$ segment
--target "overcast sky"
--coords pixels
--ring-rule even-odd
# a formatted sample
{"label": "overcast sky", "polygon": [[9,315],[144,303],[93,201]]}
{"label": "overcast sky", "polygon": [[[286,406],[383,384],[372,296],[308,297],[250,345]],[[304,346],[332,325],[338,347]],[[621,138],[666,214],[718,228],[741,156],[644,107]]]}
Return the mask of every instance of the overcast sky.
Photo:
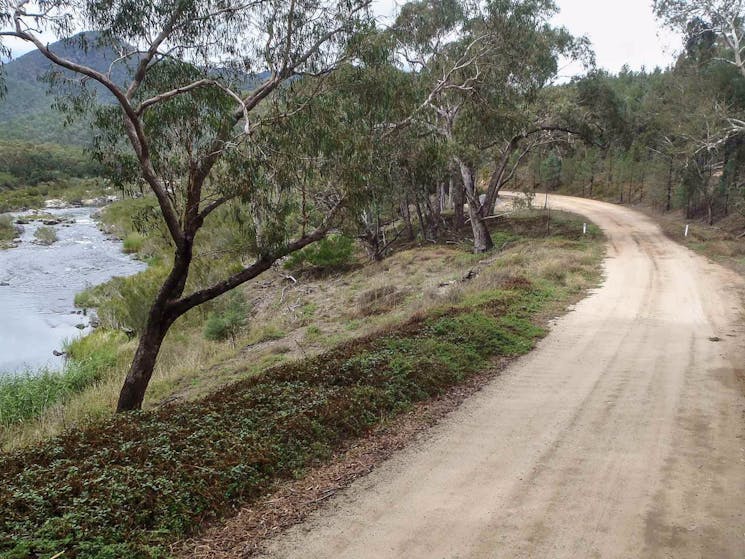
{"label": "overcast sky", "polygon": [[681,42],[680,37],[663,28],[656,19],[652,11],[651,0],[556,0],[561,11],[555,19],[555,23],[565,26],[575,35],[587,35],[593,44],[599,66],[616,73],[625,63],[635,70],[645,67],[650,70],[657,66],[664,68],[673,62],[676,51],[680,50]]}
{"label": "overcast sky", "polygon": [[[652,12],[651,0],[556,0],[561,10],[554,23],[567,27],[574,35],[587,35],[592,41],[597,57],[597,65],[615,73],[625,64],[636,70],[644,66],[651,70],[656,66],[665,67],[671,63],[675,52],[680,46],[680,39],[668,31],[660,27]],[[373,0],[376,13],[385,16],[390,16],[396,11],[397,0]],[[8,42],[12,49],[15,58],[29,49],[25,45]],[[563,79],[582,71],[581,67],[565,67],[561,72]]]}
{"label": "overcast sky", "polygon": [[[643,66],[650,70],[656,66],[665,67],[673,61],[675,51],[680,48],[680,38],[661,27],[656,20],[652,11],[652,0],[556,0],[561,11],[555,19],[555,24],[564,26],[575,35],[585,35],[589,37],[596,53],[598,66],[617,73],[625,63],[637,71]],[[389,17],[396,9],[396,0],[374,0],[376,12]],[[583,70],[578,66],[561,69],[563,77],[570,76]]]}

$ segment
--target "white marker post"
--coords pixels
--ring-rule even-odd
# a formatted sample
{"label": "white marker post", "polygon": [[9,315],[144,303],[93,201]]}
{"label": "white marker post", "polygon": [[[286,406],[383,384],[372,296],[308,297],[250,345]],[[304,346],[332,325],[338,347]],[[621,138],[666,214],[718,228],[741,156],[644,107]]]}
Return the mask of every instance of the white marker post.
{"label": "white marker post", "polygon": [[689,224],[686,224],[685,229],[684,235],[687,239],[689,232]]}
{"label": "white marker post", "polygon": [[587,233],[587,223],[583,223],[583,235],[586,235]]}

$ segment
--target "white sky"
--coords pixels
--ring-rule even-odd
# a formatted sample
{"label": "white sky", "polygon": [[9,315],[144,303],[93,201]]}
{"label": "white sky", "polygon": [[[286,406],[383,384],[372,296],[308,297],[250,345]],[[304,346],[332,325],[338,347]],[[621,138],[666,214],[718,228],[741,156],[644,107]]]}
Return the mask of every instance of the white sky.
{"label": "white sky", "polygon": [[[585,35],[589,37],[596,53],[597,65],[616,74],[627,63],[632,70],[638,70],[643,66],[650,70],[658,66],[663,68],[673,63],[675,52],[681,49],[681,37],[662,27],[655,17],[652,10],[652,0],[556,0],[561,11],[553,22],[565,27],[575,35]],[[571,69],[564,69],[563,74],[571,73]]]}
{"label": "white sky", "polygon": [[[661,27],[654,16],[652,9],[652,0],[555,0],[561,11],[554,20],[555,24],[564,26],[574,35],[587,35],[592,42],[595,51],[598,66],[617,73],[625,63],[635,70],[639,70],[643,66],[650,70],[657,66],[665,67],[672,63],[675,51],[680,48],[681,38]],[[382,16],[390,16],[396,9],[396,0],[374,0],[373,4],[376,12]],[[583,71],[580,65],[563,68],[561,72],[563,79]]]}
{"label": "white sky", "polygon": [[[556,0],[561,11],[554,21],[558,25],[563,25],[576,35],[587,35],[593,44],[599,66],[616,73],[626,64],[636,71],[643,66],[650,70],[656,66],[665,67],[673,61],[675,51],[680,48],[680,38],[660,26],[653,15],[651,5],[653,0]],[[396,10],[397,0],[374,0],[373,4],[376,13],[382,16],[391,16]],[[12,48],[14,58],[30,49],[24,44],[13,41],[5,41]],[[578,65],[561,69],[561,79],[583,71]]]}

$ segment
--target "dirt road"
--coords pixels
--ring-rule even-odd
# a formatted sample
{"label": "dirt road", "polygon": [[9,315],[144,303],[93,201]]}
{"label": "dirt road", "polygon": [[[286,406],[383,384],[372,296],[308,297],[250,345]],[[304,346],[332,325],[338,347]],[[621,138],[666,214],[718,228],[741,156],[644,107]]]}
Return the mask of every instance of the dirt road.
{"label": "dirt road", "polygon": [[603,228],[610,240],[604,285],[556,323],[550,335],[532,353],[520,360],[431,432],[431,436],[392,459],[320,510],[310,521],[296,527],[270,545],[269,557],[374,559],[557,558],[745,558],[745,402],[741,383],[744,364],[741,289],[744,282],[737,276],[665,238],[651,220],[629,209],[592,201],[553,196],[551,205],[583,214]]}

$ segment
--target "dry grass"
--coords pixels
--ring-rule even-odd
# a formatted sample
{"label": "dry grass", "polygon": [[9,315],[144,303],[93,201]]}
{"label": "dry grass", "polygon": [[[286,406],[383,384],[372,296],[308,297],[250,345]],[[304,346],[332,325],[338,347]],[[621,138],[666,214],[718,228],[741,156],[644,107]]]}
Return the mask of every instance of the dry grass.
{"label": "dry grass", "polygon": [[[115,407],[121,385],[137,344],[133,340],[121,347],[117,365],[106,372],[102,379],[65,403],[52,406],[37,418],[9,428],[0,428],[0,444],[5,451],[22,447],[58,434],[64,430],[109,416]],[[183,378],[195,375],[207,365],[223,360],[233,352],[229,343],[217,343],[205,341],[198,331],[187,334],[179,333],[165,342],[151,385],[148,402],[152,405],[156,405],[169,397],[174,387]]]}
{"label": "dry grass", "polygon": [[[647,209],[641,208],[646,214],[658,223],[665,234],[673,240],[745,276],[745,238],[738,238],[745,227],[742,216],[730,216],[712,227],[698,220],[686,220],[681,212],[674,212],[667,214],[660,214]],[[690,226],[688,237],[684,236],[686,223]]]}
{"label": "dry grass", "polygon": [[[314,355],[345,341],[398,325],[419,313],[436,306],[456,305],[464,300],[526,278],[533,282],[554,281],[570,294],[578,294],[598,281],[602,244],[592,239],[577,241],[559,237],[527,240],[511,243],[503,252],[489,255],[474,255],[455,245],[428,245],[395,253],[384,261],[371,263],[347,273],[323,278],[304,278],[292,284],[279,269],[271,271],[243,287],[244,296],[252,311],[247,332],[234,343],[205,341],[200,329],[176,328],[166,340],[145,403],[145,409],[185,400],[195,400],[230,383],[256,374],[274,365]],[[18,448],[55,435],[68,428],[98,420],[111,414],[135,347],[135,340],[122,347],[118,365],[99,382],[65,404],[49,408],[40,418],[0,432],[0,445],[6,449]],[[527,234],[526,223],[517,224]]]}

